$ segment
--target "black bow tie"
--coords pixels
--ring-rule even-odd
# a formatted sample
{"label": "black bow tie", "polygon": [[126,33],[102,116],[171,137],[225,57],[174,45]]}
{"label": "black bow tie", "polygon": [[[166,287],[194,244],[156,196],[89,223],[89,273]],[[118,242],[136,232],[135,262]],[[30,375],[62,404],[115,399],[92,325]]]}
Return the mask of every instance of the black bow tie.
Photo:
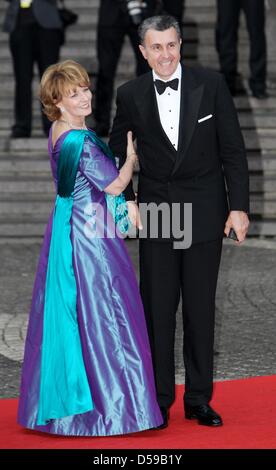
{"label": "black bow tie", "polygon": [[177,78],[174,79],[166,82],[156,79],[154,82],[155,85],[157,90],[158,94],[163,94],[166,88],[169,87],[175,90],[179,89],[178,88],[179,79]]}

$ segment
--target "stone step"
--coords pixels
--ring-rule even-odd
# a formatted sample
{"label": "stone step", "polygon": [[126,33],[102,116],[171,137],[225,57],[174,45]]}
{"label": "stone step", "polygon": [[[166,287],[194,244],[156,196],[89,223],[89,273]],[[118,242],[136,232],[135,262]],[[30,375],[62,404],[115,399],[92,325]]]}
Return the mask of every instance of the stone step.
{"label": "stone step", "polygon": [[[43,138],[45,134],[44,133],[42,129],[42,127],[34,127],[32,131],[32,138]],[[10,131],[10,127],[3,129],[0,128],[0,139],[2,138],[6,139],[6,138],[10,137],[11,132]]]}
{"label": "stone step", "polygon": [[[197,22],[201,23],[208,21],[213,24],[215,20],[216,12],[216,5],[215,0],[204,0],[204,6],[202,6],[202,0],[186,0],[185,4],[186,6],[184,18],[186,22],[195,17]],[[68,8],[72,8],[75,12],[79,14],[79,25],[83,19],[87,19],[88,15],[92,17],[92,20],[97,21],[97,16],[99,4],[99,0],[78,0],[77,5],[74,0],[66,0],[66,5]],[[6,10],[6,6],[3,1],[0,5],[0,16],[2,20]],[[241,22],[244,23],[243,13],[241,16]]]}
{"label": "stone step", "polygon": [[16,176],[22,176],[23,178],[28,175],[33,174],[38,176],[42,174],[46,176],[51,176],[49,157],[42,160],[43,159],[32,161],[34,160],[26,160],[22,158],[14,158],[10,157],[5,160],[0,158],[0,172],[1,176],[9,177],[13,175]]}
{"label": "stone step", "polygon": [[[87,60],[92,58],[96,61],[97,54],[96,49],[96,44],[90,41],[84,41],[79,43],[73,42],[62,47],[60,55],[62,60],[69,59],[78,58],[79,62],[82,59]],[[212,44],[205,44],[204,46],[200,44],[187,42],[183,44],[183,58],[196,60],[199,62],[213,61],[217,61],[216,52]],[[7,47],[1,47],[0,52],[0,57],[1,63],[6,62],[1,70],[1,74],[13,74],[10,51]],[[133,51],[127,38],[125,41],[123,54],[120,58],[120,63],[126,65],[128,61],[133,59],[134,57]],[[248,55],[249,53],[247,45],[239,48],[239,63],[243,69],[248,63]],[[272,57],[269,66],[272,70],[275,70],[275,58]]]}
{"label": "stone step", "polygon": [[[43,194],[39,195],[35,194],[22,193],[20,199],[18,195],[9,193],[3,197],[1,194],[0,207],[0,217],[5,218],[5,223],[10,222],[14,222],[15,215],[29,219],[36,223],[36,217],[40,217],[40,220],[46,222],[53,207],[55,195]],[[256,195],[252,195],[250,199],[250,210],[251,216],[260,215],[276,220],[276,199],[274,194],[272,199]]]}
{"label": "stone step", "polygon": [[[213,25],[215,20],[214,8],[206,6],[205,5],[200,7],[192,5],[186,8],[186,13],[184,19],[184,25],[191,24],[197,25],[199,28],[199,25],[207,25],[205,24]],[[72,7],[79,16],[76,24],[69,27],[70,28],[77,28],[83,25],[90,25],[91,29],[96,27],[97,22],[98,18],[98,6],[92,4],[88,6],[84,6]],[[0,19],[2,20],[1,24],[3,23],[4,11],[0,11],[1,13]],[[241,17],[241,22],[244,23],[244,19],[245,18]]]}
{"label": "stone step", "polygon": [[[214,45],[214,26],[210,24],[202,25],[199,30],[196,26],[185,24],[182,30],[182,35],[183,43],[199,43],[203,47],[206,45]],[[66,45],[77,43],[82,43],[82,40],[94,45],[96,43],[96,39],[97,35],[96,28],[91,28],[91,25],[83,25],[78,28],[77,25],[73,27],[68,29],[66,35]],[[241,29],[239,36],[239,47],[244,45],[248,46],[248,36],[245,30]],[[8,36],[6,33],[0,32],[0,42],[1,48],[4,47],[9,48],[8,41]]]}
{"label": "stone step", "polygon": [[[85,66],[85,67],[91,75],[96,75],[98,68],[97,58],[95,49],[90,46],[89,52],[77,53],[77,48],[75,48],[74,53],[66,54],[61,53],[61,56],[60,60],[65,60],[69,58],[75,60]],[[126,44],[125,47],[127,54],[123,54],[120,58],[117,71],[116,76],[126,76],[128,81],[135,73],[135,63],[132,49]],[[208,67],[218,71],[219,69],[218,59],[216,57],[214,52],[212,55],[200,55],[200,56],[189,54],[184,55],[184,63],[187,65],[200,65]],[[13,82],[13,69],[11,61],[7,53],[7,57],[0,59],[0,76],[4,80]],[[245,78],[249,76],[249,70],[248,61],[244,58],[239,63],[239,72],[243,74]],[[276,61],[272,59],[269,63],[269,76],[275,80],[276,74]]]}
{"label": "stone step", "polygon": [[[35,222],[31,221],[27,219],[20,221],[16,215],[16,221],[12,222],[5,221],[5,218],[0,218],[0,239],[9,237],[9,239],[20,239],[22,240],[31,238],[37,238],[41,239],[45,232],[46,225],[46,221],[37,218]],[[272,219],[268,219],[266,220],[261,220],[251,221],[249,233],[249,236],[265,236],[276,237],[276,221]]]}
{"label": "stone step", "polygon": [[272,218],[276,220],[276,199],[269,201],[261,199],[254,199],[254,197],[250,197],[250,213],[255,215],[256,214],[260,215],[264,217]]}
{"label": "stone step", "polygon": [[[33,137],[28,139],[19,138],[17,139],[10,139],[9,135],[10,133],[10,129],[0,129],[0,151],[8,152],[8,154],[22,155],[29,151],[43,153],[47,147],[47,141],[41,129],[35,129],[33,132]],[[245,129],[243,132],[247,152],[254,152],[260,155],[266,154],[268,152],[275,153],[276,149],[276,137],[274,129],[257,129],[251,130]],[[268,132],[271,131],[271,136]]]}
{"label": "stone step", "polygon": [[[186,23],[207,24],[205,23],[213,24],[215,20],[215,8],[204,3],[204,6],[191,3],[190,5],[187,5],[184,18],[184,24]],[[91,3],[84,5],[80,4],[79,0],[77,6],[75,2],[72,6],[72,8],[79,16],[77,25],[88,24],[95,26],[97,22],[98,16],[98,7],[99,3]],[[0,7],[0,14],[1,20],[3,20],[5,9]],[[241,22],[244,23],[244,19],[242,14],[241,18]],[[71,29],[77,24],[70,26]],[[3,2],[0,4],[2,7]],[[67,0],[66,1],[67,6]]]}
{"label": "stone step", "polygon": [[[211,47],[214,52],[215,43],[214,26],[212,25],[202,25],[199,31],[196,26],[187,24],[187,25],[184,24],[182,31],[182,36],[184,52],[186,46],[200,46],[200,49],[204,50]],[[65,51],[70,46],[82,48],[83,43],[91,45],[95,48],[97,39],[97,32],[95,28],[91,28],[89,23],[78,28],[74,26],[74,27],[67,30],[66,37],[66,41],[60,50]],[[248,36],[244,30],[241,30],[241,36],[238,43],[238,48],[239,54],[244,51],[249,51]],[[9,51],[8,35],[0,36],[0,40],[1,50]],[[127,34],[125,37],[125,41],[129,43]]]}
{"label": "stone step", "polygon": [[[0,94],[1,105],[0,110],[9,109],[7,105],[13,99],[14,95],[14,88],[15,84],[14,80],[12,76],[7,76],[1,78],[1,96]],[[134,77],[134,62],[132,63],[128,63],[128,69],[122,66],[122,70],[119,74],[119,69],[114,83],[115,89],[122,84]],[[39,83],[39,79],[36,73],[34,80],[33,78],[32,88],[34,105],[38,106],[39,102],[38,97]],[[95,87],[96,70],[91,74],[91,78],[92,92]]]}
{"label": "stone step", "polygon": [[45,221],[38,218],[33,220],[33,219],[28,221],[27,219],[21,221],[17,220],[11,222],[5,221],[5,218],[0,218],[0,238],[5,237],[14,238],[18,238],[18,237],[22,238],[37,237],[41,238],[44,234],[46,226]]}
{"label": "stone step", "polygon": [[12,193],[16,194],[21,193],[34,193],[38,195],[38,199],[41,193],[50,195],[50,196],[54,194],[55,190],[53,181],[47,176],[40,176],[39,180],[35,177],[15,178],[11,179],[7,179],[1,176],[0,179],[0,193],[1,197],[7,193]]}
{"label": "stone step", "polygon": [[17,203],[15,202],[24,203],[37,203],[35,202],[43,203],[41,202],[51,203],[54,199],[55,194],[54,192],[50,194],[48,193],[43,193],[37,194],[28,192],[24,192],[20,193],[20,192],[15,193],[9,192],[11,193],[7,193],[1,194],[1,200],[0,202],[9,203]]}
{"label": "stone step", "polygon": [[249,171],[254,172],[258,172],[269,176],[269,172],[274,174],[276,171],[276,154],[267,155],[263,154],[259,154],[253,153],[251,156],[250,152],[247,152]]}
{"label": "stone step", "polygon": [[[61,60],[65,60],[69,58],[76,61],[85,67],[91,77],[97,76],[98,68],[96,53],[91,50],[90,52],[83,55],[77,54],[61,55]],[[128,54],[121,57],[117,67],[116,78],[123,78],[127,81],[135,77],[135,61],[133,52],[130,50]],[[219,72],[219,64],[217,58],[213,56],[195,57],[184,57],[184,64],[188,66],[202,66]],[[7,62],[3,66],[3,71],[1,75],[1,80],[3,80],[3,93],[5,96],[6,90],[11,90],[12,94],[14,89],[14,81],[11,63],[9,66],[9,58],[3,60]],[[247,81],[249,75],[249,69],[248,62],[245,60],[239,64],[239,71]],[[270,61],[270,75],[273,79],[275,84],[276,72],[276,61]],[[35,76],[38,77],[38,75],[35,71]],[[38,78],[36,80],[38,83]]]}
{"label": "stone step", "polygon": [[261,174],[251,174],[250,177],[250,192],[253,193],[265,194],[266,195],[270,193],[271,193],[272,197],[275,194],[276,190],[276,173],[272,176],[265,176]]}
{"label": "stone step", "polygon": [[[48,155],[44,153],[38,154],[35,150],[26,154],[19,155],[3,153],[0,157],[0,175],[10,179],[14,177],[18,178],[22,177],[22,179],[29,176],[34,176],[39,177],[40,175],[51,178],[51,172],[49,159]],[[276,171],[276,152],[266,155],[261,155],[260,153],[248,152],[248,162],[250,171],[254,172],[258,172],[269,176],[270,172],[273,176]]]}
{"label": "stone step", "polygon": [[[7,193],[35,193],[39,194],[42,193],[53,194],[54,188],[54,182],[49,178],[49,174],[40,173],[39,180],[37,175],[26,175],[25,177],[13,175],[13,177],[9,178],[4,175],[0,175],[0,194],[3,195]],[[269,175],[263,175],[261,171],[259,174],[250,174],[250,191],[253,193],[266,194],[271,193],[275,194],[276,188],[276,172],[272,173]]]}
{"label": "stone step", "polygon": [[[13,93],[6,92],[4,96],[0,96],[0,111],[1,115],[5,118],[6,117],[13,116],[14,111],[13,110],[13,100],[14,96]],[[37,89],[33,88],[33,95],[32,110],[34,115],[40,116],[40,104],[39,100],[37,96]],[[121,84],[125,83],[126,79],[122,79],[120,83]],[[92,84],[92,93],[93,91],[93,82]],[[115,105],[115,100],[114,102],[114,107]]]}
{"label": "stone step", "polygon": [[[239,115],[239,121],[242,129],[254,129],[258,128],[263,129],[271,129],[276,128],[276,109],[268,109],[264,115],[264,110],[256,110],[251,112],[241,112]],[[6,112],[0,112],[0,130],[10,129],[13,123],[13,109]],[[34,115],[33,130],[41,130],[41,123],[39,105],[34,110]],[[114,104],[114,112],[115,110],[115,102]]]}
{"label": "stone step", "polygon": [[244,138],[247,151],[248,150],[259,150],[264,149],[268,150],[269,149],[273,150],[276,149],[276,129],[262,129],[258,128],[253,130],[244,130],[243,133]]}
{"label": "stone step", "polygon": [[265,114],[267,111],[272,112],[276,110],[276,97],[274,96],[274,92],[271,92],[270,97],[267,99],[263,100],[259,100],[253,97],[249,96],[238,96],[234,98],[235,105],[238,112],[240,113],[242,112],[254,110],[254,112],[257,110],[262,110]]}
{"label": "stone step", "polygon": [[[262,150],[276,150],[276,129],[274,128],[269,129],[269,128],[262,129],[261,127],[257,129],[247,129],[243,130],[243,134],[247,150],[253,151]],[[31,150],[38,150],[40,151],[44,149],[44,152],[47,148],[47,139],[38,137],[26,138],[11,139],[8,137],[9,131],[8,129],[1,131],[4,133],[4,137],[0,138],[0,150],[4,150],[10,152],[24,151]]]}
{"label": "stone step", "polygon": [[[66,7],[72,9],[77,12],[81,9],[79,8],[85,8],[89,9],[90,7],[97,8],[98,8],[99,4],[100,4],[100,0],[78,0],[77,2],[74,0],[66,0]],[[185,1],[186,9],[187,9],[191,7],[197,7],[201,9],[202,7],[202,0],[187,0]],[[215,9],[216,5],[216,0],[204,0],[204,6],[207,7]],[[0,3],[0,10],[1,14],[6,10],[6,6],[5,2],[1,2],[3,3]]]}
{"label": "stone step", "polygon": [[[76,57],[81,61],[89,59],[97,63],[96,32],[89,29],[86,31],[72,31],[71,37],[68,36],[66,43],[61,49],[61,60]],[[213,60],[217,60],[217,56],[214,43],[213,30],[202,31],[198,37],[188,34],[183,38],[183,59],[193,59],[198,61]],[[10,51],[7,42],[0,40],[0,75],[13,75],[13,70]],[[239,42],[238,52],[240,69],[244,69],[248,62],[249,52],[247,37]],[[121,61],[123,64],[133,57],[133,51],[127,36],[124,41],[124,48],[121,57]],[[274,51],[268,51],[269,62],[273,63],[275,58]],[[269,65],[270,73],[272,71]]]}
{"label": "stone step", "polygon": [[[239,114],[241,124],[248,127],[246,121],[249,120],[249,125],[251,128],[252,118],[257,119],[257,125],[261,127],[274,127],[274,121],[276,114],[276,81],[275,83],[275,88],[272,83],[270,86],[268,84],[269,97],[268,99],[260,100],[253,98],[249,92],[243,92],[243,95],[234,98],[235,105]],[[3,123],[12,118],[14,113],[13,107],[11,107],[11,101],[13,97],[13,93],[10,95],[6,90],[5,95],[0,96],[0,122]],[[37,78],[34,79],[33,94],[33,100],[32,107],[33,117],[40,117],[40,103],[38,98],[35,94],[39,84]],[[117,88],[126,82],[127,79],[123,77],[116,77],[114,84],[114,94],[112,106],[114,112],[116,109],[115,97]],[[96,85],[95,81],[95,77],[91,77],[92,85],[91,87],[94,94]],[[93,95],[92,108],[94,105],[95,98]],[[5,85],[6,79],[2,79],[3,86]],[[5,128],[4,124],[0,126]]]}
{"label": "stone step", "polygon": [[[135,76],[135,63],[133,51],[129,49],[129,55],[124,53],[124,50],[120,59],[115,79],[115,83],[117,82],[122,83],[129,80]],[[14,94],[14,79],[12,70],[12,66],[9,60],[2,60],[0,63],[0,69],[2,72],[1,81],[2,85],[0,93],[0,97],[1,99]],[[98,67],[96,55],[92,52],[85,57],[74,57],[77,61],[84,65],[91,77],[92,85],[95,85],[95,79]],[[203,60],[184,58],[184,64],[192,66],[201,66],[203,65],[218,72],[219,68],[217,58],[211,58],[203,59]],[[275,94],[276,86],[276,61],[270,63],[270,70],[268,84],[269,89]],[[248,69],[248,65],[247,61],[244,61],[239,69],[240,72],[244,78],[244,85],[247,85]],[[37,69],[35,65],[34,72],[33,87],[34,97],[37,96],[37,92],[39,84],[39,79]],[[124,49],[128,51],[127,44]],[[64,59],[69,58],[66,55]],[[74,58],[71,54],[70,58]]]}
{"label": "stone step", "polygon": [[50,213],[53,206],[53,201],[35,201],[31,202],[22,200],[24,201],[6,201],[0,200],[0,212],[1,216],[7,215],[6,223],[9,220],[8,217],[15,214],[27,216],[30,220],[34,216],[40,215],[41,219],[46,221],[46,217],[48,217]]}
{"label": "stone step", "polygon": [[[81,7],[88,7],[92,6],[94,7],[98,7],[100,0],[78,0],[76,6],[76,1],[74,0],[66,0],[66,7],[71,9],[75,9],[73,10],[76,11]],[[6,2],[1,2],[0,5],[0,12],[5,11],[7,7],[6,6]],[[207,0],[207,4],[211,6],[213,6],[213,1],[215,0]],[[192,0],[186,0],[189,2]]]}
{"label": "stone step", "polygon": [[267,219],[269,220],[263,220],[257,221],[251,220],[250,227],[248,235],[250,236],[265,237],[275,237],[276,235],[276,221]]}
{"label": "stone step", "polygon": [[[253,97],[245,95],[235,97],[234,101],[238,112],[246,112],[250,113],[255,112],[266,114],[276,112],[276,89],[271,89],[269,98],[264,100],[258,100]],[[1,81],[3,93],[0,97],[0,113],[5,115],[4,117],[13,113],[13,108],[11,105],[14,94],[14,84],[12,80],[3,79]],[[36,98],[39,84],[37,77],[33,82],[33,111],[38,111],[40,108],[40,103],[38,98]],[[118,76],[115,81],[114,86],[115,93],[116,95],[116,89],[128,80],[134,78],[129,76]],[[95,86],[95,78],[92,77],[92,92]],[[113,105],[113,109],[115,109],[115,99]]]}
{"label": "stone step", "polygon": [[48,142],[46,137],[42,138],[38,138],[32,137],[34,138],[25,138],[9,139],[9,138],[5,140],[3,139],[0,140],[0,144],[4,141],[8,146],[8,150],[12,152],[21,151],[19,152],[31,150],[35,150],[47,152],[47,148]]}
{"label": "stone step", "polygon": [[45,151],[45,147],[42,151],[25,151],[14,153],[10,153],[6,151],[0,151],[0,162],[8,160],[13,161],[13,160],[17,161],[18,159],[28,161],[32,161],[33,164],[36,164],[36,162],[45,161],[49,161],[49,159],[48,155]]}
{"label": "stone step", "polygon": [[[98,7],[100,0],[78,0],[76,5],[76,0],[66,0],[66,6],[71,9],[74,9],[74,11],[78,11],[79,7],[88,7],[92,6],[94,7]],[[186,7],[192,6],[195,7],[202,7],[202,0],[186,0],[185,3]],[[215,0],[204,0],[204,5],[207,7],[214,7],[214,9],[216,5]],[[0,7],[0,11],[5,11],[6,7],[4,3],[2,3]]]}
{"label": "stone step", "polygon": [[[206,67],[208,67],[212,69],[219,70],[218,58],[214,54],[211,56],[202,56],[191,58],[184,59],[186,64],[189,65],[200,65]],[[246,77],[250,76],[249,75],[249,67],[248,60],[244,59],[243,61],[239,61],[238,66],[239,72],[243,74]],[[275,75],[276,69],[276,64],[275,60],[270,60],[269,63],[269,70],[271,74]]]}
{"label": "stone step", "polygon": [[[269,82],[269,98],[265,100],[258,100],[247,95],[243,95],[235,97],[235,102],[238,110],[244,110],[252,108],[261,109],[270,108],[275,109],[276,97],[276,82]],[[11,101],[14,95],[14,87],[15,85],[13,76],[2,76],[1,80],[0,101],[1,104],[0,111],[7,110],[12,110]],[[114,81],[114,88],[115,90],[121,85],[134,77],[134,62],[133,57],[123,65],[122,60],[118,67],[118,72]],[[36,108],[39,102],[38,100],[39,80],[37,73],[35,75],[32,85],[33,97]],[[92,91],[95,91],[97,70],[95,63],[92,67],[91,78]],[[247,87],[247,82],[246,75],[243,74],[244,79],[243,80],[245,86]],[[209,63],[208,67],[218,72],[218,67],[211,67]],[[89,58],[90,64],[92,64],[91,58]],[[193,63],[189,65],[201,65]]]}
{"label": "stone step", "polygon": [[[248,113],[250,112],[239,112],[239,121],[242,129],[254,129],[258,128],[265,129],[276,128],[276,109],[267,110],[265,115],[262,110],[254,110],[257,112]],[[0,121],[1,124],[1,118]],[[257,111],[262,111],[260,112]]]}

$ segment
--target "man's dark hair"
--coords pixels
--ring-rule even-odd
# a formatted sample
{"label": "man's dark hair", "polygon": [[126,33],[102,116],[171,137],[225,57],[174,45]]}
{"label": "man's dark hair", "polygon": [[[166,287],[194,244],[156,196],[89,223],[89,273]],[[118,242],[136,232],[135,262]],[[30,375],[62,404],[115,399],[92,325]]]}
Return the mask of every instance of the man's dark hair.
{"label": "man's dark hair", "polygon": [[179,24],[176,19],[172,16],[168,15],[159,15],[161,16],[156,16],[150,17],[144,20],[141,24],[138,29],[139,39],[140,37],[140,43],[143,44],[144,42],[145,36],[148,30],[152,29],[158,31],[164,31],[173,27],[176,31],[179,38],[180,40],[181,38],[181,30]]}

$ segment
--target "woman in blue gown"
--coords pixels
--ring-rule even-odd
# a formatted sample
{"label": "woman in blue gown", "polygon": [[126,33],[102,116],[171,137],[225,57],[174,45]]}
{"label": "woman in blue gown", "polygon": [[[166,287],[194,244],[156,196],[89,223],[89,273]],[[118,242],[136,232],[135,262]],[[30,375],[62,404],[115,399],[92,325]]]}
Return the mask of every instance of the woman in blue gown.
{"label": "woman in blue gown", "polygon": [[126,206],[122,193],[131,178],[136,160],[131,133],[128,134],[128,151],[125,165],[118,172],[110,151],[94,132],[86,128],[85,117],[91,113],[91,96],[89,78],[83,67],[73,61],[65,61],[48,68],[42,77],[41,86],[41,100],[46,114],[53,121],[48,144],[52,172],[57,192],[55,204],[46,229],[35,281],[24,355],[18,415],[18,422],[25,427],[54,434],[86,436],[103,436],[130,433],[157,427],[163,423],[157,402],[150,349],[143,309],[134,271],[123,240],[118,229],[125,232],[128,223]]}

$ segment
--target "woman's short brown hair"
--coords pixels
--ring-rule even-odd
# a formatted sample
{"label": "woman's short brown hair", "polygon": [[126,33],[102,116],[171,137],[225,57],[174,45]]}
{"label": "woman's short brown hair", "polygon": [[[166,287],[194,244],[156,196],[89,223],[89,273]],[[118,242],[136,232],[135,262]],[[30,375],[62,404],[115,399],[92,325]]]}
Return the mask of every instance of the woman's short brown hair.
{"label": "woman's short brown hair", "polygon": [[78,86],[90,86],[90,79],[84,67],[72,60],[68,60],[51,65],[47,68],[44,73],[41,80],[39,97],[42,104],[44,112],[51,121],[57,120],[61,117],[61,113],[59,109],[56,105],[58,103],[62,100],[63,96],[67,95]]}

